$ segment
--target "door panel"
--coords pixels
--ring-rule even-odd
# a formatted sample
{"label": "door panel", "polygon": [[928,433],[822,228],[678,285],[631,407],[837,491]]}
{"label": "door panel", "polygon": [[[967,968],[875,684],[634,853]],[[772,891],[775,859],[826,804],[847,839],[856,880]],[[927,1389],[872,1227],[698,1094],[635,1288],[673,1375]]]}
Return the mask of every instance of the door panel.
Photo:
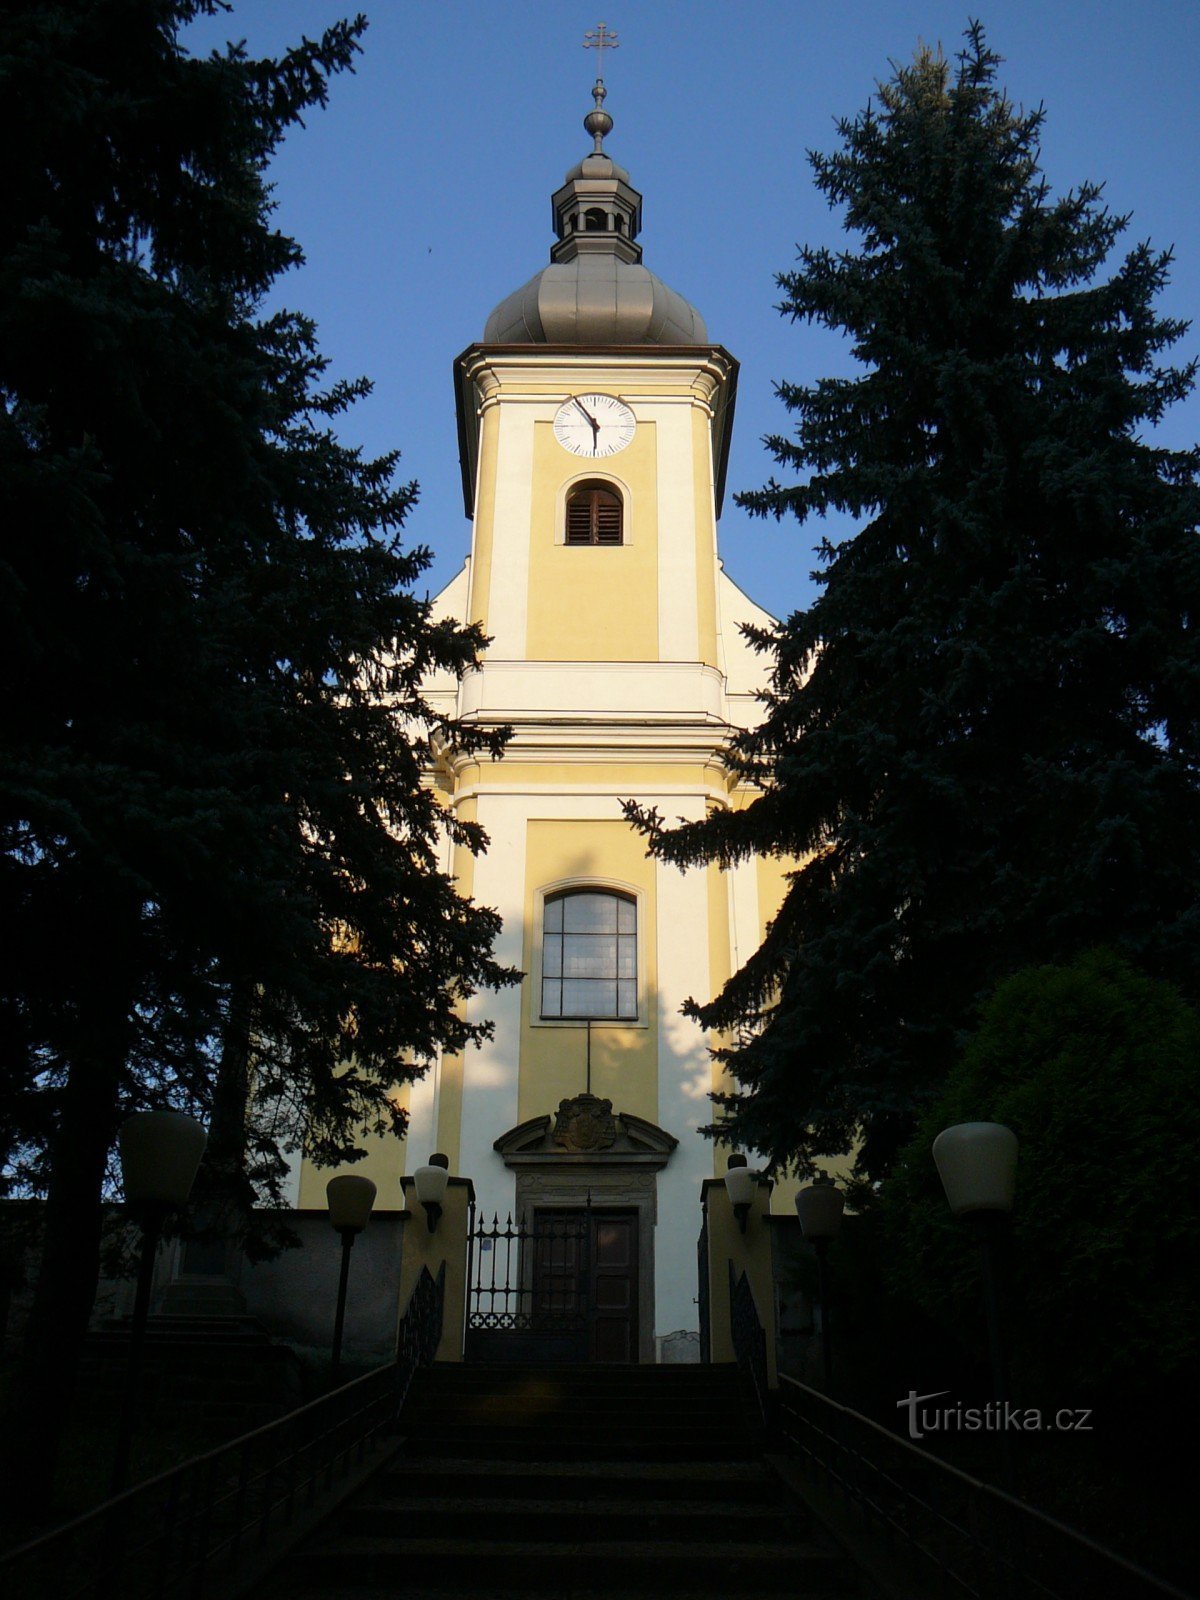
{"label": "door panel", "polygon": [[[633,1212],[605,1212],[581,1209],[536,1212],[536,1225],[540,1237],[534,1255],[534,1305],[544,1313],[583,1307],[586,1312],[589,1360],[599,1363],[629,1363],[638,1361],[638,1259],[637,1214]],[[581,1235],[574,1248],[577,1229]]]}

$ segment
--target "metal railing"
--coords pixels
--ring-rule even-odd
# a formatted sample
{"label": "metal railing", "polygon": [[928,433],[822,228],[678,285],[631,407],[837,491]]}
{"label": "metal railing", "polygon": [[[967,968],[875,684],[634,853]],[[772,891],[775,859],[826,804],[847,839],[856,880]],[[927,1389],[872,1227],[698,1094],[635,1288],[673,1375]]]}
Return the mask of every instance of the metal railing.
{"label": "metal railing", "polygon": [[1026,1503],[951,1466],[871,1420],[784,1374],[778,1392],[777,1419],[784,1443],[795,1452],[809,1488],[832,1496],[855,1512],[854,1543],[876,1542],[884,1565],[898,1565],[922,1597],[954,1597],[959,1600],[1188,1600],[1183,1592]]}
{"label": "metal railing", "polygon": [[765,1333],[746,1273],[735,1275],[733,1263],[729,1262],[729,1277],[731,1334],[738,1365],[751,1381],[764,1423],[768,1422],[772,1411]]}
{"label": "metal railing", "polygon": [[436,1279],[423,1268],[400,1323],[396,1359],[275,1421],[132,1488],[81,1517],[0,1558],[0,1593],[8,1600],[103,1600],[120,1595],[122,1600],[191,1600],[234,1593],[239,1579],[261,1563],[284,1531],[313,1521],[340,1478],[357,1467],[392,1432],[416,1367],[432,1362],[441,1335],[445,1266]]}
{"label": "metal railing", "polygon": [[765,1423],[795,1455],[810,1489],[836,1495],[858,1515],[854,1543],[877,1545],[882,1564],[904,1574],[924,1600],[1187,1600],[1192,1597],[1038,1509],[942,1461],[870,1419],[787,1375],[780,1375],[778,1391],[769,1391],[765,1333],[746,1273],[737,1274],[729,1267],[732,1338],[738,1363],[752,1382]]}

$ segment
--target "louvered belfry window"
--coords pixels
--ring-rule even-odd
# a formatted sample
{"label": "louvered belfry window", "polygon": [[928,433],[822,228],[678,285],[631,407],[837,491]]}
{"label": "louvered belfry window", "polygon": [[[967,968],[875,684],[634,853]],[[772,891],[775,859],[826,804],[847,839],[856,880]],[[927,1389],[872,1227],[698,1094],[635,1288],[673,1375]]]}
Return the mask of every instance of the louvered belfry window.
{"label": "louvered belfry window", "polygon": [[621,497],[609,486],[597,483],[585,483],[577,486],[570,492],[566,507],[566,544],[571,545],[621,545],[623,541],[623,509]]}

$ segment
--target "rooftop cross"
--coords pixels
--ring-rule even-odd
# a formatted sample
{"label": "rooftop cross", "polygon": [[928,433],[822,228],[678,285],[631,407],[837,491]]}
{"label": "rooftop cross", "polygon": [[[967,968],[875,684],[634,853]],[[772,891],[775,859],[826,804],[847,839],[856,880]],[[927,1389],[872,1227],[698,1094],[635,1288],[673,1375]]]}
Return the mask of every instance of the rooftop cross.
{"label": "rooftop cross", "polygon": [[583,48],[594,48],[598,51],[597,62],[597,78],[603,80],[603,50],[620,47],[617,34],[608,30],[606,25],[602,20],[595,29],[585,31]]}
{"label": "rooftop cross", "polygon": [[612,129],[612,119],[603,109],[606,92],[602,76],[603,50],[620,47],[616,32],[610,32],[604,22],[600,22],[596,28],[585,32],[583,47],[597,49],[597,78],[592,93],[596,108],[584,119],[584,126],[594,139],[594,154],[603,154],[603,137]]}

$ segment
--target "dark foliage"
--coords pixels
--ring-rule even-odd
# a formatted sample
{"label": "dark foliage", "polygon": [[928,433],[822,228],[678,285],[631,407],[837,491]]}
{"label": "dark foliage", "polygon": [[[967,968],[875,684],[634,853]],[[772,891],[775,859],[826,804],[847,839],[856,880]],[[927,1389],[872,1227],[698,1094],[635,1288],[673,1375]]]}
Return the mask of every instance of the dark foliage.
{"label": "dark foliage", "polygon": [[823,590],[814,605],[754,639],[773,664],[763,725],[736,740],[732,765],[760,789],[749,807],[669,829],[655,812],[628,808],[663,860],[728,864],[758,852],[796,863],[785,901],[760,948],[715,1000],[692,1007],[706,1027],[724,1031],[737,1091],[722,1099],[721,1136],[802,1167],[861,1141],[860,1170],[884,1173],[959,1053],[983,998],[1006,973],[1107,942],[1196,993],[1200,966],[1200,798],[1197,788],[1198,453],[1162,450],[1146,432],[1193,385],[1194,367],[1163,364],[1186,328],[1154,311],[1170,260],[1143,243],[1105,269],[1126,220],[1108,213],[1092,183],[1054,199],[1037,167],[1042,113],[1016,110],[996,87],[998,60],[973,26],[956,68],[927,50],[880,88],[876,104],[840,127],[840,148],[811,158],[817,183],[856,240],[845,252],[806,248],[781,283],[784,313],[849,335],[861,374],[778,389],[797,422],[793,436],[766,441],[778,463],[803,476],[740,497],[754,514],[805,518],[835,508],[863,520],[855,537],[821,546]]}
{"label": "dark foliage", "polygon": [[[297,244],[273,228],[265,167],[285,131],[325,100],[329,75],[350,68],[365,21],[342,22],[276,60],[250,60],[239,46],[203,59],[189,56],[179,31],[217,0],[30,0],[0,14],[0,133],[5,149],[5,204],[0,210],[0,480],[4,501],[0,609],[4,704],[0,892],[9,953],[3,968],[0,1154],[23,1184],[49,1192],[35,1332],[81,1327],[95,1279],[101,1186],[116,1126],[129,1108],[167,1102],[213,1113],[215,1155],[242,1196],[280,1176],[279,1142],[300,1133],[319,1160],[346,1159],[360,1126],[401,1127],[393,1090],[439,1047],[456,1051],[488,1030],[464,1019],[464,997],[514,978],[490,958],[498,917],[460,897],[441,867],[443,837],[477,851],[483,833],[443,812],[425,776],[429,733],[439,727],[420,687],[431,671],[462,672],[484,643],[478,631],[436,621],[413,587],[429,557],[398,542],[416,488],[396,482],[394,455],[367,461],[335,431],[366,381],[325,384],[314,326],[304,315],[263,306],[278,277],[302,259]],[[30,1359],[49,1383],[48,1362],[70,1356],[54,1339]],[[442,737],[478,748],[469,729],[442,725]]]}
{"label": "dark foliage", "polygon": [[885,1226],[889,1280],[945,1328],[980,1329],[978,1266],[970,1231],[950,1216],[931,1158],[931,1144],[941,1128],[963,1121],[998,1121],[1014,1129],[1021,1143],[1007,1275],[1013,1301],[1014,1381],[1030,1402],[1130,1404],[1159,1394],[1168,1377],[1180,1402],[1200,1374],[1192,1242],[1200,1224],[1192,1157],[1200,1136],[1196,1067],[1200,1054],[1200,1017],[1170,984],[1146,976],[1109,950],[1087,952],[1069,965],[1028,969],[1004,981],[985,1008],[979,1030],[882,1189],[880,1210]]}

